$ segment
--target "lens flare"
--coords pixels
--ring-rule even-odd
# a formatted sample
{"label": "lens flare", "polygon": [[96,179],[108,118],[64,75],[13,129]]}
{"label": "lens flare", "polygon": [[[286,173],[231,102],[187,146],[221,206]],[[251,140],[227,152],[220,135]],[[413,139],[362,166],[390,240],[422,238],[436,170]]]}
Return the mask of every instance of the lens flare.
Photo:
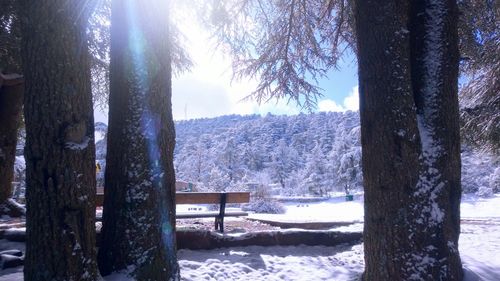
{"label": "lens flare", "polygon": [[159,113],[152,113],[148,102],[147,93],[152,89],[151,79],[156,68],[155,62],[146,60],[148,51],[151,51],[146,40],[139,22],[137,12],[139,8],[135,0],[126,0],[128,26],[129,30],[128,47],[132,58],[131,65],[134,74],[131,78],[131,84],[135,86],[139,97],[138,102],[140,117],[140,122],[141,132],[147,145],[150,180],[153,187],[158,190],[150,190],[151,194],[157,194],[159,198],[154,198],[157,202],[158,212],[160,216],[160,220],[159,225],[163,243],[166,248],[167,260],[170,263],[175,264],[175,230],[170,220],[174,213],[170,208],[174,208],[167,203],[165,199],[169,196],[169,187],[163,185],[165,172],[160,156],[161,152],[158,139],[161,128],[161,117]]}

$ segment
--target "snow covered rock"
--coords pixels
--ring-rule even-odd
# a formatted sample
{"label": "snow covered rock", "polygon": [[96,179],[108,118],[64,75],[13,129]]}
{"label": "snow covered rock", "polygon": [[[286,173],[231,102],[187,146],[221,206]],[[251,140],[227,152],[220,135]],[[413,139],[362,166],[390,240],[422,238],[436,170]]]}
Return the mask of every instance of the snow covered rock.
{"label": "snow covered rock", "polygon": [[11,268],[19,266],[24,264],[24,256],[19,256],[7,254],[0,254],[0,268],[3,269]]}
{"label": "snow covered rock", "polygon": [[315,246],[319,245],[328,246],[335,246],[343,244],[355,244],[360,242],[362,237],[362,232],[353,232],[331,231],[327,230],[319,231],[292,229],[294,230],[267,231],[238,234],[222,234],[209,231],[191,230],[177,232],[177,242],[178,249],[189,249],[194,250],[205,249],[212,249],[224,247],[259,246],[279,246],[304,245]]}
{"label": "snow covered rock", "polygon": [[22,251],[17,249],[11,249],[13,250],[8,250],[2,251],[1,250],[0,255],[10,255],[20,257],[23,255]]}
{"label": "snow covered rock", "polygon": [[12,229],[7,229],[3,234],[3,239],[4,239],[15,242],[25,242],[26,240],[26,228],[10,228]]}

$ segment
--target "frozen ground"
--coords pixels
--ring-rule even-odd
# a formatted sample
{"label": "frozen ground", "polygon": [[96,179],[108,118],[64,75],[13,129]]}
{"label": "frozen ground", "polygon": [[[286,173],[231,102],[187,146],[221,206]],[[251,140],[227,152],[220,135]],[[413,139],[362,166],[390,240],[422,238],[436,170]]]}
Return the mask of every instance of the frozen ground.
{"label": "frozen ground", "polygon": [[[226,248],[196,251],[186,250],[180,250],[178,254],[182,280],[340,280],[358,280],[364,266],[362,244],[357,245],[331,247],[317,246],[281,246],[265,247],[257,246]],[[471,281],[481,280],[490,281],[500,281],[500,195],[493,198],[481,199],[470,197],[465,198],[461,206],[462,218],[462,233],[460,239],[460,250],[466,273],[466,280]],[[337,221],[362,221],[362,215],[363,209],[360,201],[348,202],[330,202],[311,203],[301,206],[297,204],[287,203],[287,213],[283,215],[261,215],[265,217],[289,221],[329,221],[333,219]],[[1,271],[0,281],[13,281],[22,280],[22,267]],[[25,246],[14,243],[7,246],[5,241],[0,241],[0,249]],[[106,281],[127,280],[121,275],[106,277]],[[362,225],[358,223],[352,226],[339,228],[345,230],[360,230]]]}
{"label": "frozen ground", "polygon": [[363,209],[362,198],[358,198],[355,201],[345,202],[344,196],[339,198],[333,198],[323,202],[301,203],[294,203],[290,202],[285,204],[287,210],[285,214],[251,214],[250,217],[252,218],[275,221],[288,222],[337,222],[362,222],[364,213]]}
{"label": "frozen ground", "polygon": [[[364,267],[362,244],[351,246],[325,247],[323,246],[257,247],[224,248],[204,251],[179,250],[179,260],[183,280],[339,280],[358,280]],[[500,195],[495,197],[487,199],[480,199],[473,197],[465,197],[461,207],[463,222],[459,246],[465,269],[467,281],[500,281]],[[280,215],[255,214],[251,217],[269,220],[277,220],[286,222],[299,221],[323,222],[328,221],[363,221],[363,206],[360,200],[352,202],[339,202],[335,198],[326,202],[301,204],[295,203],[287,203],[287,213]],[[352,231],[362,230],[362,224],[357,223],[352,226],[336,228],[339,230]]]}
{"label": "frozen ground", "polygon": [[230,248],[202,251],[179,250],[179,258],[182,280],[356,280],[363,270],[362,245],[329,247],[317,246],[302,246],[281,246],[267,247],[255,246]]}

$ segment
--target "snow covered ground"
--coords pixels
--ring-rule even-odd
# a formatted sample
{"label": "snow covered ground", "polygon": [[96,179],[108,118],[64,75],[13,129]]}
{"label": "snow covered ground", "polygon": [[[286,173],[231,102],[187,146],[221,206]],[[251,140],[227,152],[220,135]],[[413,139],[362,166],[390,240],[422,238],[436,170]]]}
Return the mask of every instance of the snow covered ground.
{"label": "snow covered ground", "polygon": [[283,246],[265,247],[257,246],[226,248],[204,251],[179,250],[179,258],[182,280],[355,280],[363,271],[362,245],[329,247],[317,246],[301,246]]}
{"label": "snow covered ground", "polygon": [[[201,251],[179,250],[179,260],[183,280],[336,280],[340,281],[359,280],[364,267],[362,244],[351,246],[339,246],[335,247],[315,246],[262,247],[256,246],[233,248],[225,248]],[[466,272],[466,281],[500,281],[500,194],[492,198],[484,199],[473,197],[465,197],[461,207],[463,220],[462,225],[462,232],[459,243],[460,250]],[[324,202],[303,204],[293,203],[286,203],[287,212],[281,215],[267,214],[252,214],[251,217],[269,220],[277,220],[286,222],[299,221],[317,222],[332,221],[363,221],[363,206],[360,200],[349,202],[339,202],[335,199]],[[341,227],[336,230],[353,231],[362,230],[362,224],[358,223],[348,227]]]}
{"label": "snow covered ground", "polygon": [[[222,248],[211,250],[179,250],[178,255],[182,280],[340,280],[358,280],[364,268],[362,243],[354,246],[343,245],[334,247],[318,246],[282,246],[264,247],[258,246]],[[466,281],[482,280],[489,281],[500,281],[500,194],[492,198],[480,199],[473,197],[465,197],[461,206],[462,218],[462,231],[459,247],[466,272]],[[277,219],[285,221],[362,221],[363,207],[360,200],[352,202],[345,202],[331,201],[305,204],[287,203],[287,213],[282,215],[252,215],[259,217]],[[0,281],[11,281],[22,280],[22,267],[0,271]],[[363,225],[359,223],[352,226],[338,228],[338,230],[352,231],[361,230]],[[114,281],[125,280],[122,274],[106,277],[106,281]],[[3,240],[0,248],[13,247],[25,247],[15,243],[7,246]]]}
{"label": "snow covered ground", "polygon": [[290,222],[329,222],[333,221],[338,222],[362,222],[364,213],[361,196],[354,201],[345,202],[345,197],[340,197],[338,198],[332,198],[326,201],[321,202],[303,203],[294,203],[290,202],[285,204],[287,210],[285,214],[251,214],[250,217],[252,218],[275,221]]}

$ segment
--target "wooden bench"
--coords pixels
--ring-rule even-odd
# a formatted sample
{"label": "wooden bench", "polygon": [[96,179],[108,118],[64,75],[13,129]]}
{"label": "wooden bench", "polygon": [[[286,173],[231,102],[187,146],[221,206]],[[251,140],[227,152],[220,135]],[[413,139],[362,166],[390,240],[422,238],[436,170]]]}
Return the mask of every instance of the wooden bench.
{"label": "wooden bench", "polygon": [[[250,192],[176,192],[176,204],[219,204],[219,211],[199,212],[180,212],[176,214],[176,219],[202,218],[213,217],[215,218],[215,230],[219,230],[222,234],[224,230],[224,217],[230,217],[247,216],[248,212],[234,211],[226,212],[226,204],[233,203],[248,203],[250,198]],[[98,187],[96,197],[96,206],[103,206],[104,196],[104,190]]]}

